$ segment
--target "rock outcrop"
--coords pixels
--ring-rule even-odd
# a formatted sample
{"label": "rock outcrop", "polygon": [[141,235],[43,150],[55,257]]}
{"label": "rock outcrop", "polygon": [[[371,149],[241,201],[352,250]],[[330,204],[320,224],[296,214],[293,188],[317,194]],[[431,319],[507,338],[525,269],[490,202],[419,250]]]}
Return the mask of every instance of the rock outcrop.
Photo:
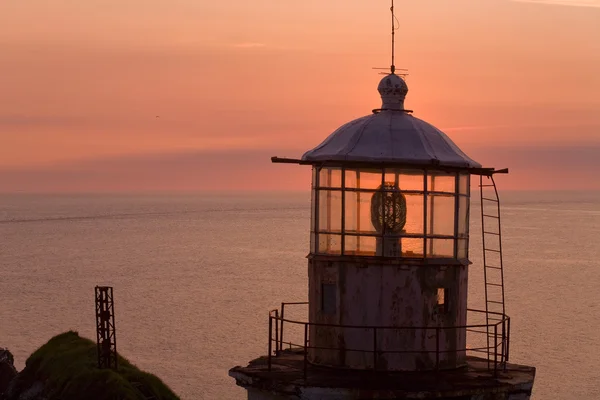
{"label": "rock outcrop", "polygon": [[2,398],[4,394],[8,389],[10,384],[17,375],[18,373],[14,365],[14,358],[8,349],[0,348],[0,398]]}
{"label": "rock outcrop", "polygon": [[11,352],[6,349],[0,348],[0,400],[7,391],[12,381],[14,380],[18,373],[15,367],[15,360]]}

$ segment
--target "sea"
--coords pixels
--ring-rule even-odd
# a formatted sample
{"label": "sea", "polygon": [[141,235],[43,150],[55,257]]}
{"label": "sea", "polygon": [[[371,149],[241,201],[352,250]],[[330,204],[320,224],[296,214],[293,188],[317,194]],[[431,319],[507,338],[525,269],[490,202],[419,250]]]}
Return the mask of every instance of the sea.
{"label": "sea", "polygon": [[[118,352],[141,368],[157,375],[183,399],[244,399],[245,393],[227,373],[230,368],[267,353],[268,311],[285,302],[305,301],[307,297],[307,256],[309,245],[310,194],[306,193],[247,193],[62,194],[54,195],[14,194],[0,195],[0,347],[7,347],[15,356],[17,369],[22,369],[28,356],[51,337],[67,330],[76,330],[83,336],[95,339],[94,286],[103,285],[114,286]],[[533,400],[600,399],[600,192],[501,191],[507,313],[511,316],[511,362],[537,366]],[[472,206],[470,287],[469,300],[471,308],[483,307],[483,284],[479,214],[475,197]]]}

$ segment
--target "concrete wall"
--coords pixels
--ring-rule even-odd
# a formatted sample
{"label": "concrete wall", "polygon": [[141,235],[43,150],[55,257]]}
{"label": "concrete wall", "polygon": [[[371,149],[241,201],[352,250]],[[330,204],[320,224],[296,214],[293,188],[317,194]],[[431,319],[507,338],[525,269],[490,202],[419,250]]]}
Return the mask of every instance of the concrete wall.
{"label": "concrete wall", "polygon": [[[331,366],[364,369],[372,369],[375,361],[378,370],[427,370],[436,368],[436,327],[440,327],[439,334],[439,364],[441,368],[455,368],[464,364],[465,356],[464,350],[466,346],[466,333],[464,329],[442,329],[448,327],[466,325],[468,268],[463,265],[411,265],[394,262],[368,262],[359,259],[341,258],[330,261],[323,257],[309,259],[309,319],[311,323],[362,326],[430,327],[434,329],[378,329],[374,336],[374,329],[310,326],[310,346],[329,349],[310,349],[309,359],[312,363]],[[336,284],[336,305],[334,313],[325,313],[322,309],[322,284]],[[437,305],[438,288],[448,288],[447,311],[441,310]],[[411,351],[405,354],[392,354],[385,351]],[[374,357],[373,350],[375,345],[379,353]]]}

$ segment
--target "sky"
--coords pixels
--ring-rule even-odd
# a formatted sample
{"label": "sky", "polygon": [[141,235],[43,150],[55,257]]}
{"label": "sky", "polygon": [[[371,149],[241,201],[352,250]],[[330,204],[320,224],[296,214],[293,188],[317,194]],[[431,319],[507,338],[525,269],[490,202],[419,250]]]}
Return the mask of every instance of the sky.
{"label": "sky", "polygon": [[[187,190],[306,190],[310,187],[308,167],[270,164],[270,156],[300,157],[344,123],[367,114],[381,104],[376,88],[381,76],[371,68],[390,65],[389,0],[230,0],[224,3],[202,0],[88,0],[80,3],[70,0],[5,0],[0,3],[0,192],[86,192]],[[414,115],[445,131],[468,155],[488,167],[510,168],[511,173],[498,179],[502,189],[600,189],[600,39],[600,0],[397,0],[397,66],[409,69],[407,107],[415,111]]]}

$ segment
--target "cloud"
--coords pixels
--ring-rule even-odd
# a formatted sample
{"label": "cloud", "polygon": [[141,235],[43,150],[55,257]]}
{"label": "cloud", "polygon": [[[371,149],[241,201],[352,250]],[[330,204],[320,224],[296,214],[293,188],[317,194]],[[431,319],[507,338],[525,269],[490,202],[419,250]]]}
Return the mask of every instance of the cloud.
{"label": "cloud", "polygon": [[[310,167],[304,166],[271,163],[270,156],[297,157],[300,152],[290,149],[275,150],[197,151],[170,153],[122,156],[58,164],[39,167],[0,169],[0,191],[6,192],[133,192],[162,190],[167,191],[253,191],[276,190],[307,190],[310,186]],[[465,146],[466,153],[486,166],[500,168],[509,167],[511,174],[502,178],[502,189],[547,189],[558,190],[581,189],[600,189],[596,174],[600,169],[600,143],[581,143],[573,146]]]}
{"label": "cloud", "polygon": [[496,167],[502,167],[513,166],[520,169],[535,169],[546,170],[548,174],[554,174],[566,171],[584,173],[600,170],[600,144],[596,143],[587,144],[565,145],[556,145],[506,146],[479,146],[469,149],[468,154],[487,165],[492,164]]}
{"label": "cloud", "polygon": [[600,168],[600,143],[589,142],[570,145],[559,145],[503,146],[487,146],[467,147],[463,149],[467,154],[487,167],[504,168],[509,168],[510,174],[501,178],[502,182],[501,187],[505,189],[548,190],[596,190],[600,189],[600,183],[596,176]]}
{"label": "cloud", "polygon": [[600,8],[600,0],[512,0],[513,2],[532,3],[550,5],[570,6],[577,7],[585,7]]}
{"label": "cloud", "polygon": [[31,127],[62,126],[60,127],[77,125],[85,122],[80,118],[65,116],[53,116],[31,115],[14,114],[2,115],[0,113],[0,127],[8,128],[21,127]]}
{"label": "cloud", "polygon": [[571,129],[576,128],[593,128],[596,132],[600,127],[600,122],[582,123],[548,123],[510,124],[471,125],[445,127],[439,129],[443,132],[458,132],[477,131],[486,130],[509,129],[515,130],[516,129],[562,129],[567,128]]}
{"label": "cloud", "polygon": [[172,153],[137,155],[101,158],[93,160],[67,162],[39,167],[0,169],[0,192],[128,192],[162,190],[217,190],[240,191],[269,190],[292,190],[310,186],[310,168],[293,165],[273,165],[269,159],[273,156],[297,155],[295,151],[284,152],[257,150],[231,151],[196,151]]}

